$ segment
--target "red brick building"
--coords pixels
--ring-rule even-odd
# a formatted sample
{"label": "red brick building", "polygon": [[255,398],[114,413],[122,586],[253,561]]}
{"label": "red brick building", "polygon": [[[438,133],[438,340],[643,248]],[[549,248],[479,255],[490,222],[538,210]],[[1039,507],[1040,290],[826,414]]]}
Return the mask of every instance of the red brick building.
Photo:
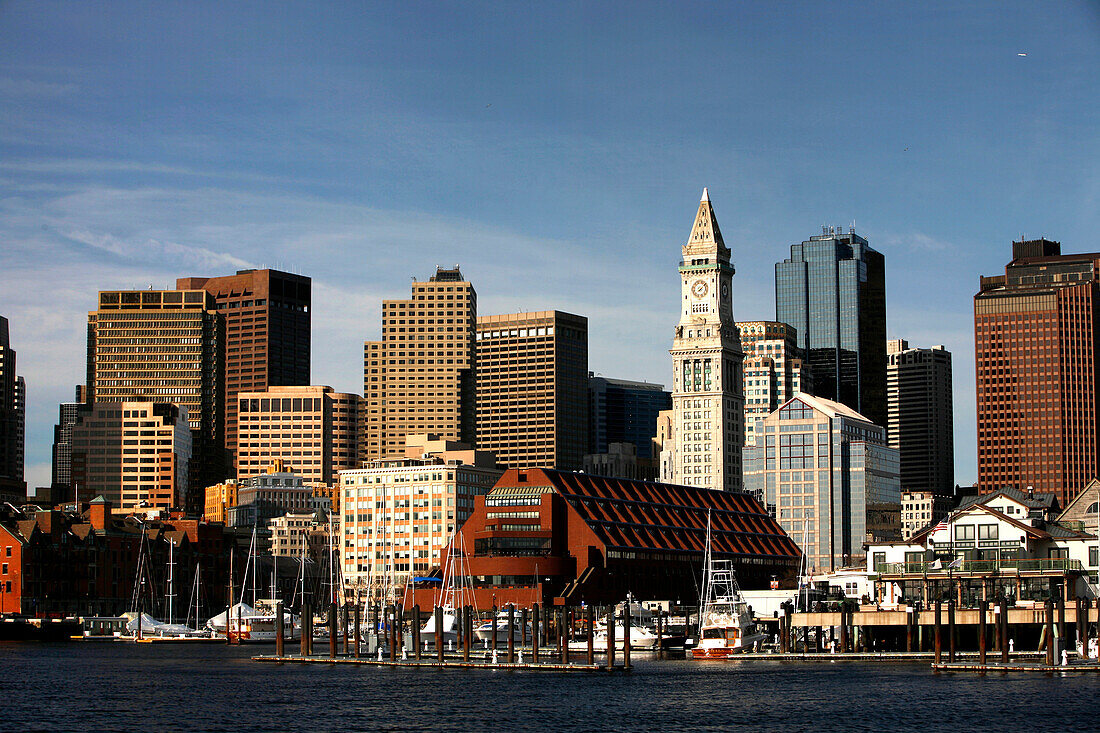
{"label": "red brick building", "polygon": [[114,615],[130,609],[142,539],[147,540],[146,549],[148,560],[143,607],[155,614],[163,612],[171,543],[176,609],[185,614],[188,596],[197,568],[200,573],[204,607],[214,612],[224,604],[227,575],[229,542],[224,538],[222,524],[209,524],[193,519],[147,520],[112,514],[110,503],[98,498],[89,503],[82,513],[28,507],[16,511],[7,506],[0,516],[0,612],[33,616],[52,615]]}
{"label": "red brick building", "polygon": [[[766,588],[773,576],[793,583],[802,553],[765,509],[750,494],[604,477],[546,469],[508,470],[487,495],[476,497],[474,509],[455,543],[464,550],[478,608],[511,603],[528,608],[532,604],[574,605],[620,601],[630,592],[638,600],[667,599],[695,603],[703,565],[709,512],[712,528],[712,546],[715,559],[731,559],[742,588]],[[422,607],[432,607],[434,590],[422,589],[415,594]]]}
{"label": "red brick building", "polygon": [[1002,276],[982,277],[980,292],[974,296],[979,490],[985,494],[1007,487],[1055,494],[1063,507],[1092,479],[1100,474],[1097,422],[1100,417],[1100,393],[1097,388],[1100,370],[1100,252],[1062,255],[1059,243],[1043,239],[1013,242],[1013,257]]}

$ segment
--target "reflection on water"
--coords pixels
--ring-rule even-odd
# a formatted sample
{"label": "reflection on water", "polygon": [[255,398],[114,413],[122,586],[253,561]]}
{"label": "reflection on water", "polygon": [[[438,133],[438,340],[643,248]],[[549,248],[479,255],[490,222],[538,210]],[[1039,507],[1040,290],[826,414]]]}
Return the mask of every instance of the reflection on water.
{"label": "reflection on water", "polygon": [[925,664],[639,661],[633,675],[428,670],[257,664],[247,658],[266,647],[186,647],[101,643],[66,644],[0,644],[0,678],[5,700],[0,715],[2,730],[304,730],[506,730],[551,729],[559,732],[600,730],[845,731],[919,730],[926,733],[1026,722],[1029,729],[1094,729],[1095,696],[1100,690],[1100,675],[1054,676],[1015,674],[1005,676],[933,675]]}

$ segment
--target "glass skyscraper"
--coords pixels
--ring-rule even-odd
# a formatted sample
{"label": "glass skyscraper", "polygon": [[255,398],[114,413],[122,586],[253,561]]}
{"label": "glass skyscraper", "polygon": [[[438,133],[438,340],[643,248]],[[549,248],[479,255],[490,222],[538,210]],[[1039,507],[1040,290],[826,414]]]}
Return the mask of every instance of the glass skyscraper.
{"label": "glass skyscraper", "polygon": [[776,320],[796,328],[798,346],[804,351],[812,369],[813,381],[804,391],[847,405],[878,425],[885,427],[887,422],[886,377],[886,315],[884,257],[851,229],[846,234],[836,227],[826,227],[821,235],[791,246],[790,258],[776,264]]}

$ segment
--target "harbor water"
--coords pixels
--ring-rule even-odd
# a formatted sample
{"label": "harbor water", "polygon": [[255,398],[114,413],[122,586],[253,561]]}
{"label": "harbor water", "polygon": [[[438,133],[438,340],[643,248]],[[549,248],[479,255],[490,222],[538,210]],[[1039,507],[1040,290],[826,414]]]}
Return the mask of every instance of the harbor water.
{"label": "harbor water", "polygon": [[1056,675],[1013,673],[1005,675],[933,674],[926,663],[737,661],[727,662],[637,659],[634,674],[422,669],[255,663],[248,658],[269,648],[213,645],[145,645],[108,643],[0,644],[3,730],[204,731],[348,730],[443,731],[510,730],[599,731],[615,730],[680,731],[853,731],[920,730],[924,733],[1023,725],[1032,730],[1094,730],[1100,674]]}

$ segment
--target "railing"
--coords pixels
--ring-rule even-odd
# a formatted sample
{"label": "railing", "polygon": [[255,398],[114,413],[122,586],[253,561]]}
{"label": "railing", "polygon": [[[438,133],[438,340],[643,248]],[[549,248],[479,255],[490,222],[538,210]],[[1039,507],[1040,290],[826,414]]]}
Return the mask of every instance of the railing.
{"label": "railing", "polygon": [[907,574],[945,574],[949,572],[972,573],[992,572],[1006,570],[1021,572],[1034,571],[1082,571],[1083,567],[1080,560],[1066,558],[1028,559],[1013,559],[965,561],[957,566],[951,566],[951,561],[923,561],[892,563],[881,563],[876,566],[876,571],[882,574],[894,575]]}

